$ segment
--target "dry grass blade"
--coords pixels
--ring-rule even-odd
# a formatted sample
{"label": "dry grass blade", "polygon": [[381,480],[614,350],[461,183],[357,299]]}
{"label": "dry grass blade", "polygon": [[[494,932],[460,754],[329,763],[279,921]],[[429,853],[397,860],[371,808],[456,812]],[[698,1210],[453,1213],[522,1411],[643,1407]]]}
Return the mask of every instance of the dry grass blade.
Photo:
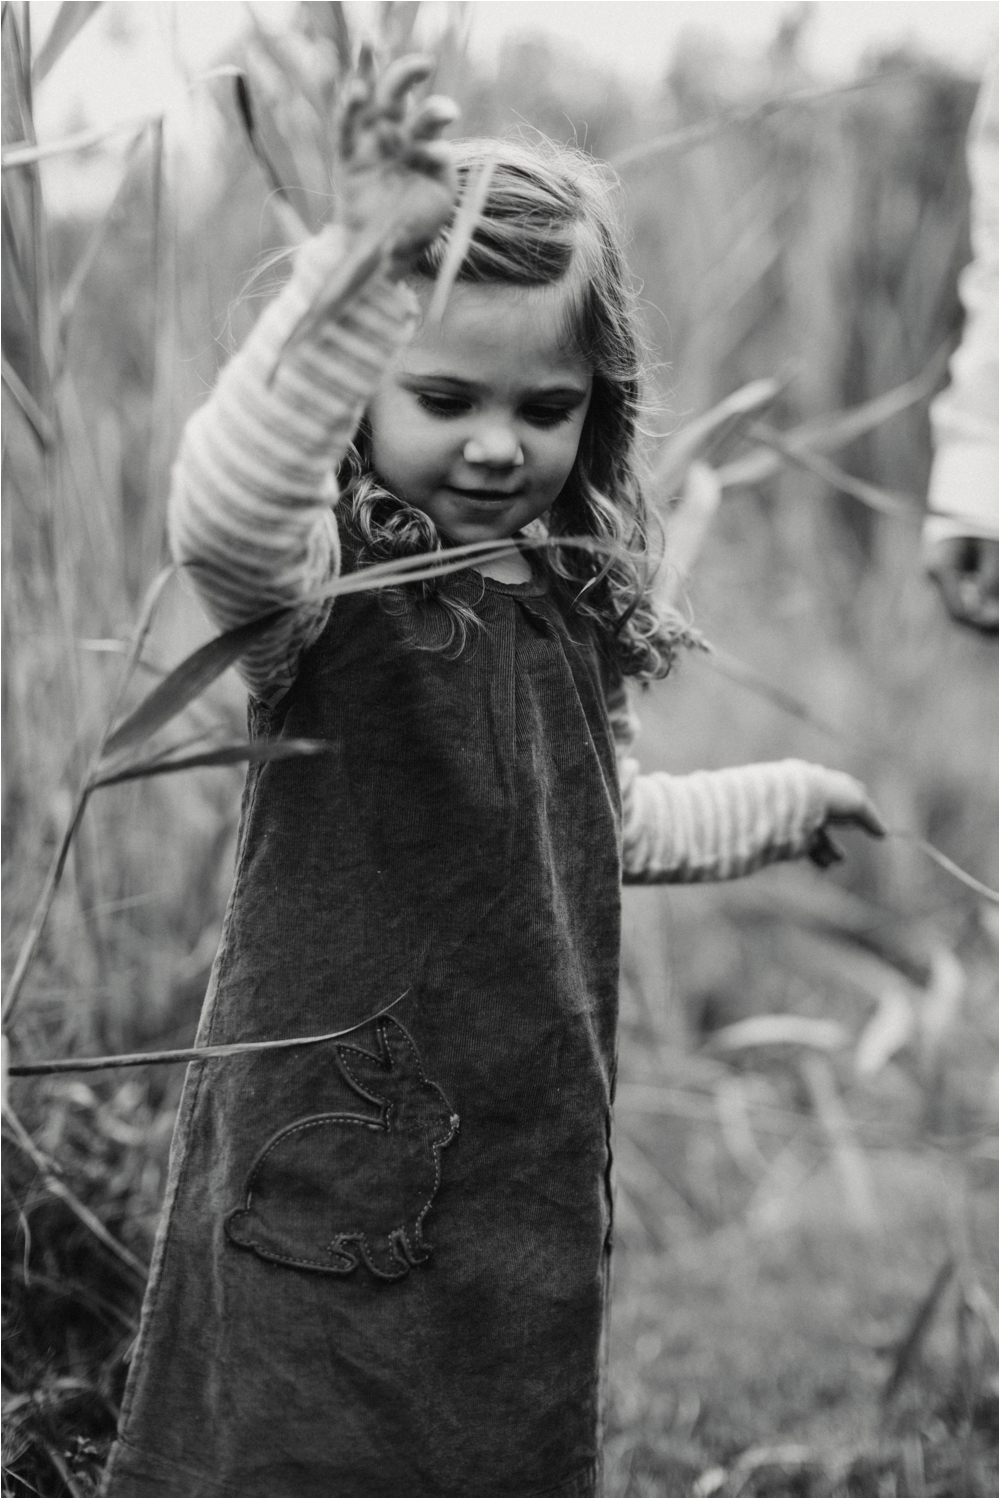
{"label": "dry grass blade", "polygon": [[16,143],[2,152],[0,167],[4,171],[33,164],[57,155],[86,150],[124,133],[136,134],[161,120],[162,114],[154,113],[123,120],[106,127],[96,127],[78,132],[55,141],[41,144]]}
{"label": "dry grass blade", "polygon": [[909,992],[901,983],[886,986],[879,999],[875,1013],[867,1023],[859,1036],[854,1060],[856,1071],[862,1076],[874,1077],[908,1042],[916,1029],[916,1018]]}
{"label": "dry grass blade", "polygon": [[37,1168],[49,1192],[62,1199],[78,1219],[121,1263],[144,1284],[149,1270],[135,1255],[110,1234],[104,1225],[76,1196],[63,1181],[57,1165],[35,1143],[28,1132],[6,1104],[3,1105],[3,1119],[15,1141]]}
{"label": "dry grass blade", "polygon": [[447,9],[447,22],[436,44],[437,63],[435,74],[435,85],[440,92],[450,96],[459,93],[463,82],[468,75],[468,54],[472,20],[472,10],[469,0],[452,0]]}
{"label": "dry grass blade", "polygon": [[74,1482],[65,1459],[51,1442],[46,1441],[44,1445],[49,1459],[63,1483],[72,1499],[83,1499],[84,1491]]}
{"label": "dry grass blade", "polygon": [[178,714],[210,685],[252,645],[288,613],[286,609],[279,609],[215,637],[182,661],[139,705],[108,738],[103,746],[102,759],[107,760],[144,741]]}
{"label": "dry grass blade", "polygon": [[[39,407],[47,412],[50,386],[44,350],[45,298],[45,236],[38,171],[30,165],[5,182],[3,197],[3,353]],[[15,7],[4,5],[2,15],[2,114],[0,129],[4,151],[12,144],[35,146],[30,77],[30,13],[27,6],[20,7],[20,22]]]}
{"label": "dry grass blade", "polygon": [[556,538],[519,538],[516,543],[508,539],[470,543],[374,565],[354,573],[343,575],[309,596],[303,603],[315,602],[357,592],[373,591],[443,577],[455,572],[467,570],[471,563],[501,560],[521,551],[568,547],[591,552],[597,556],[615,555],[618,549],[614,544],[587,537],[560,536]]}
{"label": "dry grass blade", "polygon": [[[678,1117],[706,1123],[718,1122],[717,1104],[704,1094],[675,1088],[627,1082],[619,1085],[616,1091],[616,1111],[632,1112],[653,1116]],[[810,1136],[819,1135],[820,1126],[794,1109],[766,1103],[753,1099],[748,1101],[754,1128],[757,1132],[787,1139],[790,1133]],[[858,1125],[859,1132],[868,1144],[875,1146],[892,1146],[901,1144],[898,1132],[877,1126]]]}
{"label": "dry grass blade", "polygon": [[69,328],[80,294],[101,250],[108,232],[114,222],[129,182],[129,169],[149,127],[145,127],[136,136],[126,152],[121,178],[111,203],[96,225],[61,294],[59,301],[59,323],[57,333],[58,356],[54,378],[58,379],[60,371],[59,364],[65,356]]}
{"label": "dry grass blade", "polygon": [[785,109],[826,102],[889,82],[913,79],[918,74],[902,70],[872,76],[829,88],[801,90],[766,100],[750,108],[734,109],[711,120],[683,127],[611,157],[611,166],[617,171],[624,171],[646,163],[657,157],[689,149],[707,142],[722,132],[735,127],[745,127],[762,121]]}
{"label": "dry grass blade", "polygon": [[[791,449],[810,449],[813,454],[831,451],[846,445],[928,398],[934,393],[946,368],[951,345],[950,340],[941,345],[918,376],[874,398],[844,412],[808,420],[781,434]],[[780,471],[783,457],[773,450],[757,450],[716,469],[722,488],[756,485],[772,477]]]}
{"label": "dry grass blade", "polygon": [[823,451],[846,445],[934,394],[945,373],[952,348],[952,340],[948,339],[937,348],[922,371],[912,379],[847,411],[806,421],[790,433],[783,434],[792,444]]}
{"label": "dry grass blade", "polygon": [[808,1050],[800,1058],[800,1068],[810,1094],[816,1115],[828,1139],[837,1173],[840,1179],[847,1208],[856,1226],[865,1231],[876,1229],[878,1218],[871,1175],[867,1160],[860,1146],[854,1126],[841,1097],[833,1070],[827,1058]]}
{"label": "dry grass blade", "polygon": [[896,963],[872,950],[854,934],[832,926],[795,925],[782,934],[781,944],[784,961],[807,980],[810,986],[826,991],[848,989],[877,1006],[888,992],[904,990],[913,999],[914,991]]}
{"label": "dry grass blade", "polygon": [[841,731],[799,698],[773,683],[746,663],[706,641],[706,648],[703,658],[713,669],[734,682],[755,693],[802,722],[807,724],[836,739],[844,741],[845,737]]}
{"label": "dry grass blade", "polygon": [[787,1470],[782,1477],[782,1487],[790,1487],[801,1470],[817,1463],[820,1455],[816,1450],[801,1444],[757,1445],[742,1453],[736,1460],[724,1482],[734,1495],[739,1495],[756,1472],[763,1468],[779,1468]]}
{"label": "dry grass blade", "polygon": [[715,470],[706,463],[695,460],[688,465],[682,493],[670,513],[665,530],[664,558],[657,582],[657,598],[668,606],[672,606],[694,567],[722,498],[722,492]]}
{"label": "dry grass blade", "polygon": [[[73,840],[83,815],[89,795],[89,784],[106,739],[106,733],[76,795],[63,837],[50,864],[13,972],[7,986],[0,1018],[8,1026],[20,996],[23,983],[36,953]],[[164,588],[175,571],[171,566],[160,572],[148,589],[117,694],[109,716],[110,725],[145,644],[155,611]]]}
{"label": "dry grass blade", "polygon": [[763,424],[755,423],[751,430],[752,436],[766,446],[774,449],[791,463],[819,477],[835,489],[847,494],[880,513],[900,519],[919,519],[922,514],[922,505],[915,497],[891,491],[851,476],[831,462],[806,448],[790,443],[783,435]]}
{"label": "dry grass blade", "polygon": [[921,851],[941,868],[970,890],[994,904],[1000,904],[1000,893],[968,873],[946,855],[922,837],[907,830],[891,829],[890,836],[914,843]]}
{"label": "dry grass blade", "polygon": [[85,787],[77,796],[62,839],[50,866],[4,997],[1,1019],[4,1024],[9,1024],[20,995],[22,985],[34,957],[76,832],[86,806],[88,792]]}
{"label": "dry grass blade", "polygon": [[781,382],[772,378],[753,380],[734,392],[704,414],[686,425],[665,444],[654,468],[653,485],[659,494],[668,495],[680,480],[691,462],[705,442],[731,423],[755,415],[773,403],[782,390]]}
{"label": "dry grass blade", "polygon": [[381,25],[381,42],[391,58],[399,57],[412,50],[412,37],[420,5],[420,0],[383,0],[380,17]]}
{"label": "dry grass blade", "polygon": [[48,73],[69,44],[100,6],[101,0],[65,0],[60,6],[53,24],[33,63],[32,78],[35,84],[39,83]]}
{"label": "dry grass blade", "polygon": [[334,44],[341,76],[345,76],[351,72],[354,64],[354,50],[349,27],[341,0],[329,0],[325,6],[315,8],[321,13],[317,23]]}
{"label": "dry grass blade", "polygon": [[289,241],[294,244],[300,243],[308,236],[308,229],[291,200],[288,184],[283,183],[268,152],[261,139],[247,77],[242,71],[236,70],[233,75],[237,108],[251,151],[263,170],[274,194],[271,204]]}
{"label": "dry grass blade", "polygon": [[720,1078],[715,1087],[715,1098],[718,1121],[723,1141],[736,1164],[750,1179],[759,1180],[768,1170],[768,1162],[757,1144],[751,1118],[747,1084],[740,1076]]}
{"label": "dry grass blade", "polygon": [[121,770],[97,777],[90,784],[90,790],[116,785],[124,782],[202,767],[230,766],[242,763],[256,764],[328,753],[333,747],[322,741],[298,739],[263,742],[239,741],[215,747],[197,754],[173,758],[159,756],[128,766]]}
{"label": "dry grass blade", "polygon": [[129,683],[142,655],[159,601],[166,586],[176,571],[173,566],[167,566],[159,572],[148,589],[143,602],[138,622],[128,649],[126,661],[115,699],[109,716],[107,728],[101,742],[99,753],[104,753],[110,728]]}
{"label": "dry grass blade", "polygon": [[908,1329],[899,1345],[891,1372],[882,1393],[883,1402],[889,1403],[915,1366],[921,1347],[945,1292],[955,1272],[955,1262],[950,1256],[942,1263],[935,1276],[927,1295],[919,1305]]}
{"label": "dry grass blade", "polygon": [[55,442],[55,431],[51,421],[5,357],[2,359],[2,379],[22,412],[40,447],[44,450],[50,450]]}
{"label": "dry grass blade", "polygon": [[851,1038],[846,1029],[837,1022],[816,1018],[791,1014],[757,1015],[722,1028],[712,1033],[710,1042],[712,1050],[727,1051],[759,1046],[790,1045],[828,1052],[842,1050],[849,1046]]}
{"label": "dry grass blade", "polygon": [[469,248],[481,213],[486,201],[496,164],[496,156],[490,155],[482,162],[476,175],[468,178],[448,236],[446,250],[439,269],[427,315],[429,322],[441,321],[453,286]]}
{"label": "dry grass blade", "polygon": [[56,1059],[47,1062],[14,1064],[7,1069],[11,1076],[47,1075],[72,1072],[105,1070],[145,1065],[163,1065],[212,1060],[242,1055],[250,1055],[311,1046],[342,1039],[387,1015],[400,1004],[410,991],[406,990],[387,1005],[350,1026],[331,1033],[256,1042],[247,1042],[83,1058]]}

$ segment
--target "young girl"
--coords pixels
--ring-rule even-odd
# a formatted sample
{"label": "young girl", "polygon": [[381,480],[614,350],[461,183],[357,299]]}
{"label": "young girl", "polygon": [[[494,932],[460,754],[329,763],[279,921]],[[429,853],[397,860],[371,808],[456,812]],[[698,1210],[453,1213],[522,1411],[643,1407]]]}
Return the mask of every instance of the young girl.
{"label": "young girl", "polygon": [[[663,676],[678,639],[657,617],[647,582],[645,513],[633,466],[638,360],[632,305],[607,191],[596,168],[576,152],[473,143],[446,148],[438,137],[452,112],[434,99],[408,117],[406,91],[427,68],[399,63],[376,90],[356,89],[346,115],[342,222],[302,248],[292,276],[188,427],[174,477],[172,539],[221,627],[295,605],[244,659],[253,734],[324,739],[329,754],[256,766],[247,777],[235,881],[199,1038],[209,1044],[357,1030],[338,1042],[203,1063],[191,1070],[180,1111],[165,1210],[106,1494],[121,1495],[589,1495],[599,1482],[599,1392],[612,1225],[611,1156],[621,880],[723,879],[808,850],[830,820],[879,827],[862,787],[849,777],[794,761],[682,777],[642,776],[631,758],[623,679]],[[314,599],[339,569],[472,541],[516,537],[542,521],[550,537],[587,535],[616,545],[610,559],[577,549],[520,550],[433,583]],[[459,180],[490,151],[497,159],[482,217],[442,319],[427,312]],[[393,218],[395,251],[311,330],[306,315],[365,233]]]}

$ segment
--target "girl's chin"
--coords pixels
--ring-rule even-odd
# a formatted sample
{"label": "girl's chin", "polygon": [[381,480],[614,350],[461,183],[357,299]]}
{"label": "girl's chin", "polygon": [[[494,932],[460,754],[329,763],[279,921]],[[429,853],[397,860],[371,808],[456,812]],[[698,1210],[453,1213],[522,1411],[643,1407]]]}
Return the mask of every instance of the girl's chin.
{"label": "girl's chin", "polygon": [[438,525],[439,533],[453,545],[458,545],[481,541],[501,541],[513,535],[518,526],[501,526],[484,522],[480,524],[473,523]]}
{"label": "girl's chin", "polygon": [[452,546],[484,541],[502,541],[521,528],[517,520],[506,512],[501,514],[477,516],[447,514],[430,516],[440,533]]}

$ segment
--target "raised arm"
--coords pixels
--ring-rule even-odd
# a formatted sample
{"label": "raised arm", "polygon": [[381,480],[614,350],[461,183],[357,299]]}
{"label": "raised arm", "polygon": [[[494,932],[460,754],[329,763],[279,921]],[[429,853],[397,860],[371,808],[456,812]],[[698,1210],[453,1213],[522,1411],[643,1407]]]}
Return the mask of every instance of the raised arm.
{"label": "raised arm", "polygon": [[736,878],[771,863],[808,855],[824,865],[839,856],[824,832],[830,823],[853,822],[877,836],[885,831],[861,784],[849,775],[793,759],[683,775],[643,772],[630,752],[637,725],[622,687],[608,704],[618,752],[623,822],[623,879],[625,883],[688,883]]}
{"label": "raised arm", "polygon": [[[239,668],[253,694],[273,702],[292,684],[302,652],[322,630],[331,604],[310,597],[340,571],[334,475],[385,367],[414,324],[417,304],[399,280],[413,254],[441,227],[454,201],[446,149],[436,137],[455,112],[445,101],[429,100],[408,119],[405,112],[406,91],[430,69],[424,60],[408,59],[388,70],[379,86],[357,84],[345,111],[341,220],[300,247],[290,279],[220,377],[210,397],[187,424],[175,466],[169,510],[171,544],[176,561],[186,566],[214,621],[224,630],[282,607],[292,611],[245,655]],[[380,228],[389,232],[389,247],[329,317],[308,321],[353,252]],[[285,350],[289,337],[306,317],[306,333]]]}

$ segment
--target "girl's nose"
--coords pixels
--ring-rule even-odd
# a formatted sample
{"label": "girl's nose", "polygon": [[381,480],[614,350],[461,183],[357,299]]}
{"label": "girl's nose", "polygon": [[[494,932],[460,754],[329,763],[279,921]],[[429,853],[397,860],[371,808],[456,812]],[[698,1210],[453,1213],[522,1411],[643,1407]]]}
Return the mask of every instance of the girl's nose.
{"label": "girl's nose", "polygon": [[504,468],[521,466],[525,462],[523,451],[514,432],[502,426],[487,428],[467,441],[463,449],[463,458],[470,465]]}

